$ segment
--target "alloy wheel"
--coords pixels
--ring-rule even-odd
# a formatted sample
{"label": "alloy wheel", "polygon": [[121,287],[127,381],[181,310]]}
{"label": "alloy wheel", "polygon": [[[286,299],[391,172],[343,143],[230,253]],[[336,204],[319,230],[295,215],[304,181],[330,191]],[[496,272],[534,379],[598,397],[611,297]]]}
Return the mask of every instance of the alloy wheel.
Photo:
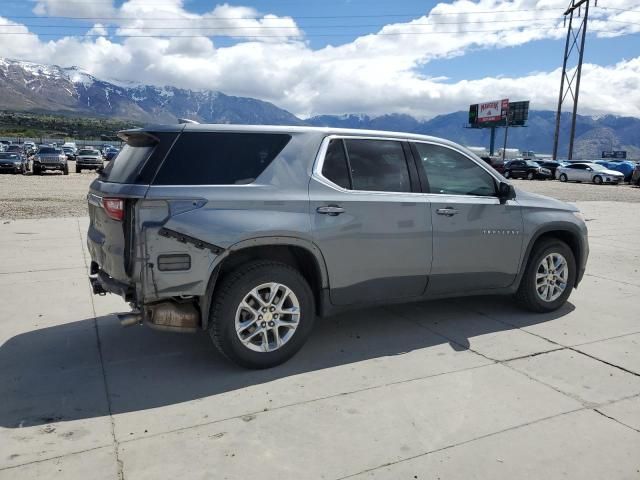
{"label": "alloy wheel", "polygon": [[552,302],[556,300],[563,294],[566,289],[569,276],[569,270],[567,261],[564,256],[558,253],[551,253],[542,259],[536,271],[536,292],[539,298],[546,302]]}
{"label": "alloy wheel", "polygon": [[291,339],[298,327],[301,313],[299,300],[290,288],[280,283],[271,282],[259,285],[246,294],[236,311],[235,320],[236,334],[245,347],[255,352],[271,352],[279,349]]}

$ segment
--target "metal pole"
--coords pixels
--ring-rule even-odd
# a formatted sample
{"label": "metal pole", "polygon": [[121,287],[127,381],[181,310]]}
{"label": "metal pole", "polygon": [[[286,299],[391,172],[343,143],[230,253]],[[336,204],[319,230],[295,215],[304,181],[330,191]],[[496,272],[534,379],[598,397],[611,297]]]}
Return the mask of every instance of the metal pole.
{"label": "metal pole", "polygon": [[495,145],[495,141],[496,127],[492,125],[490,133],[490,156],[494,156]]}
{"label": "metal pole", "polygon": [[506,122],[505,127],[504,142],[502,156],[503,163],[504,163],[506,154],[507,142],[508,135],[509,121],[509,115],[508,112],[504,122]]}
{"label": "metal pole", "polygon": [[571,33],[573,15],[573,11],[572,11],[569,18],[569,27],[567,33],[564,52],[563,66],[562,70],[559,96],[557,110],[554,138],[553,151],[553,160],[557,160],[557,155],[559,139],[559,134],[561,119],[561,113],[564,89],[564,84],[566,73],[566,68],[568,57],[569,42]]}
{"label": "metal pole", "polygon": [[572,117],[568,158],[570,161],[573,157],[573,151],[575,131],[577,111],[582,65],[587,26],[589,6],[589,0],[585,4],[585,11],[582,23],[582,33],[581,44],[579,54],[579,59],[578,63],[574,103]]}

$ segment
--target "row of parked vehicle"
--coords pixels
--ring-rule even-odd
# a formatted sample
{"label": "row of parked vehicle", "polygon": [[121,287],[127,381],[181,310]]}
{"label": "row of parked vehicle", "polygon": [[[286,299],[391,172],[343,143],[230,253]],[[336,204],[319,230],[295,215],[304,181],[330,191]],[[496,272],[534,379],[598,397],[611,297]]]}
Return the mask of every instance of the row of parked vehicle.
{"label": "row of parked vehicle", "polygon": [[507,178],[522,178],[532,180],[539,180],[556,179],[563,182],[573,181],[580,182],[590,182],[596,184],[617,184],[626,181],[640,186],[640,164],[629,161],[609,161],[605,160],[585,161],[551,161],[516,159],[508,161],[501,165],[486,158],[486,161]]}
{"label": "row of parked vehicle", "polygon": [[74,142],[68,142],[61,145],[53,144],[44,144],[37,146],[32,142],[25,142],[21,144],[12,144],[3,140],[0,144],[0,172],[7,172],[17,174],[24,174],[30,171],[37,176],[47,171],[60,171],[65,175],[69,175],[69,160],[75,161],[75,171],[80,174],[82,170],[98,170],[104,166],[104,161],[110,161],[118,154],[119,149],[111,145],[106,144],[99,147],[86,146],[78,148]]}

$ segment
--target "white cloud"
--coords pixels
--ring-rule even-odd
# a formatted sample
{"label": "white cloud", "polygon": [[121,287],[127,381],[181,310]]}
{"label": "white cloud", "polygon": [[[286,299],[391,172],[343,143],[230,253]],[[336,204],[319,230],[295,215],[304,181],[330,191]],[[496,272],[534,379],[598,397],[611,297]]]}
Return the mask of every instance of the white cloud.
{"label": "white cloud", "polygon": [[94,35],[105,36],[108,34],[107,30],[104,25],[100,23],[96,23],[87,33],[89,35]]}
{"label": "white cloud", "polygon": [[[429,70],[429,61],[463,55],[471,49],[491,49],[520,45],[543,38],[561,38],[566,34],[559,17],[566,6],[567,0],[461,0],[436,5],[428,14],[409,22],[386,25],[375,34],[365,35],[342,45],[311,49],[293,18],[259,14],[254,8],[220,5],[204,15],[186,11],[182,0],[127,0],[112,15],[121,34],[159,35],[154,38],[69,38],[44,43],[34,35],[20,36],[20,42],[7,42],[0,36],[5,56],[66,66],[79,65],[98,77],[111,78],[198,89],[217,89],[229,94],[251,96],[271,101],[299,115],[356,112],[375,113],[404,112],[419,116],[431,116],[463,107],[475,101],[494,98],[531,99],[533,108],[555,108],[560,71],[538,73],[519,78],[488,78],[451,83],[419,73]],[[583,113],[621,113],[640,116],[640,57],[610,66],[584,65],[580,109]],[[617,10],[592,9],[590,28],[600,36],[620,35],[640,31],[640,26],[629,24],[628,13]],[[161,35],[192,35],[213,33],[242,38],[231,46],[217,47],[207,36],[161,39]],[[36,7],[58,12],[70,0],[38,0]],[[606,6],[621,9],[640,8],[640,0],[610,0]],[[105,24],[97,24],[91,29],[95,34],[104,35]],[[179,31],[175,25],[209,29]],[[91,5],[112,9],[111,0]],[[250,38],[268,34],[268,39]]]}

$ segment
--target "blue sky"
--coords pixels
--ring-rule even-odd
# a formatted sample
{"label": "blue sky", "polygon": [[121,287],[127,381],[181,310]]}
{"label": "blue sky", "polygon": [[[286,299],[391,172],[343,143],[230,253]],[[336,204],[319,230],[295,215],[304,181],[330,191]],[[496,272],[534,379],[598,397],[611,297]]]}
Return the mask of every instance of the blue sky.
{"label": "blue sky", "polygon": [[[395,111],[408,113],[425,112],[427,116],[465,104],[471,95],[496,97],[531,95],[541,108],[549,108],[555,95],[548,94],[557,79],[564,43],[564,29],[557,28],[568,0],[458,0],[428,1],[330,0],[307,2],[296,0],[257,0],[223,4],[205,0],[3,0],[0,4],[0,19],[35,35],[0,36],[6,54],[26,60],[78,65],[96,76],[156,84],[171,84],[188,88],[208,88],[270,100],[299,114],[342,113],[355,110],[374,114]],[[640,0],[611,0],[599,2],[612,9],[591,9],[595,26],[587,39],[585,82],[599,97],[585,107],[594,113],[609,113],[607,104],[627,91],[598,92],[597,82],[610,75],[615,81],[599,88],[636,88],[633,80],[640,57]],[[196,25],[220,26],[223,20],[228,36],[211,36]],[[148,36],[152,32],[157,38],[129,38],[114,36],[118,28],[127,28],[119,33]],[[96,16],[96,20],[73,20],[72,16]],[[388,89],[402,89],[404,94],[387,95]],[[615,30],[617,35],[607,39],[602,32]],[[0,24],[0,32],[13,30]],[[163,51],[161,58],[155,58],[153,52]],[[183,20],[189,15],[201,22]],[[81,36],[100,34],[102,38]],[[191,38],[174,39],[181,34]]]}

